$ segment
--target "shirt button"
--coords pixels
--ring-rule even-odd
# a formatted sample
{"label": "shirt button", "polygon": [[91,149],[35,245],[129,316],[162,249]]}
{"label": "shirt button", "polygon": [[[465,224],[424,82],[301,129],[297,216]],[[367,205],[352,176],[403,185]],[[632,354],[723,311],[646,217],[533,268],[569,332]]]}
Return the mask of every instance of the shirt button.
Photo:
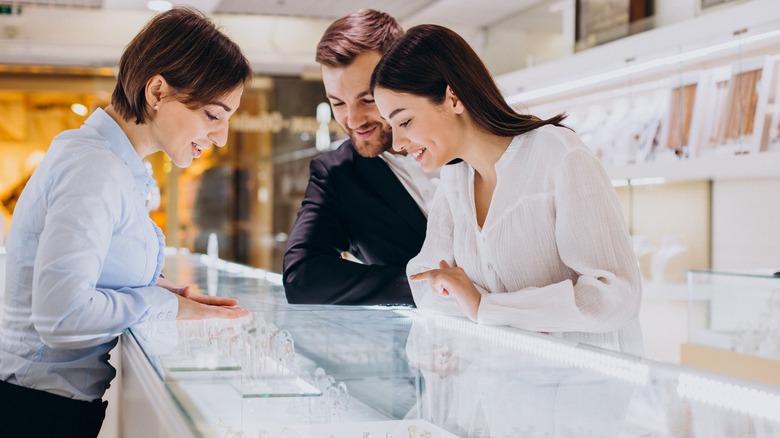
{"label": "shirt button", "polygon": [[489,263],[488,262],[487,267],[489,270],[493,270],[493,267],[491,263]]}
{"label": "shirt button", "polygon": [[173,319],[174,315],[172,311],[169,311],[167,314],[167,319]]}

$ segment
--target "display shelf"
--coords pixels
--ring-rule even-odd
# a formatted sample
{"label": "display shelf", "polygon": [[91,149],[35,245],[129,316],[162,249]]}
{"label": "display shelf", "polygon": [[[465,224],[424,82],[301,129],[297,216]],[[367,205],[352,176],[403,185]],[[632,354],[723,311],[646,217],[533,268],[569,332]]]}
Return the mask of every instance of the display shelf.
{"label": "display shelf", "polygon": [[[754,0],[718,11],[701,15],[692,19],[632,35],[550,62],[496,76],[496,82],[506,94],[510,104],[531,105],[546,101],[568,99],[575,95],[624,86],[629,81],[637,83],[668,77],[670,72],[679,72],[680,63],[712,63],[715,59],[731,56],[738,50],[740,41],[746,43],[745,52],[752,50],[771,51],[777,43],[776,38],[777,26],[780,21],[780,3],[774,0]],[[769,38],[755,38],[772,31]]]}
{"label": "display shelf", "polygon": [[[597,437],[686,436],[690,430],[702,431],[703,436],[740,437],[758,429],[767,436],[780,436],[780,388],[642,359],[560,340],[554,336],[476,324],[469,320],[405,308],[282,305],[283,290],[255,276],[238,281],[240,274],[219,271],[217,288],[222,294],[238,297],[252,315],[236,321],[179,321],[165,329],[162,322],[135,327],[121,341],[129,350],[146,352],[147,360],[124,365],[122,376],[146,375],[155,405],[167,407],[145,421],[123,421],[126,436],[162,436],[147,427],[152,424],[186,425],[188,432],[177,431],[177,437],[392,437]],[[286,375],[301,379],[320,393],[307,396],[269,397],[244,397],[247,383],[272,380],[279,376],[257,373],[258,365],[274,368],[282,357]],[[197,256],[171,255],[167,263],[177,268],[165,276],[178,283],[180,275],[202,287],[207,268]],[[225,358],[212,363],[233,361],[239,369],[207,368],[190,371],[176,371],[183,358],[200,349]],[[146,408],[137,392],[126,418],[138,419],[137,410]]]}
{"label": "display shelf", "polygon": [[771,79],[776,76],[780,57],[763,55],[742,60],[729,65],[681,73],[670,72],[668,78],[649,82],[624,84],[613,90],[589,93],[573,98],[557,99],[529,106],[529,111],[542,117],[547,117],[562,111],[568,115],[566,122],[602,162],[612,180],[637,180],[658,179],[663,181],[724,180],[780,177],[780,154],[777,150],[779,142],[775,140],[780,124],[773,115],[777,106],[774,101],[780,81]]}
{"label": "display shelf", "polygon": [[777,109],[780,84],[780,2],[757,0],[700,16],[685,22],[645,32],[584,51],[560,60],[497,77],[498,85],[507,92],[507,101],[532,114],[545,118],[563,112],[569,115],[565,122],[602,161],[611,179],[621,182],[650,180],[657,182],[713,181],[780,177],[780,113]]}
{"label": "display shelf", "polygon": [[677,159],[659,162],[651,162],[619,166],[605,166],[608,176],[613,180],[629,180],[662,178],[666,182],[679,182],[703,180],[728,180],[774,178],[780,178],[780,152],[762,152],[743,155],[730,155],[710,156],[687,159]]}

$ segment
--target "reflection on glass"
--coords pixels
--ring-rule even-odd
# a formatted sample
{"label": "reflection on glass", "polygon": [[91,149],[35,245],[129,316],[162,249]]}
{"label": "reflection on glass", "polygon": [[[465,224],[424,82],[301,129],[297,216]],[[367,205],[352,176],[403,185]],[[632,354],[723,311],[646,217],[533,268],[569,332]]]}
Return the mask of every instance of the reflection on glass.
{"label": "reflection on glass", "polygon": [[630,400],[637,384],[626,380],[612,379],[591,369],[573,367],[542,356],[531,356],[495,348],[500,340],[467,335],[446,330],[433,319],[413,318],[413,326],[406,346],[411,365],[418,367],[424,378],[425,391],[421,398],[422,418],[461,437],[618,437],[623,427]]}

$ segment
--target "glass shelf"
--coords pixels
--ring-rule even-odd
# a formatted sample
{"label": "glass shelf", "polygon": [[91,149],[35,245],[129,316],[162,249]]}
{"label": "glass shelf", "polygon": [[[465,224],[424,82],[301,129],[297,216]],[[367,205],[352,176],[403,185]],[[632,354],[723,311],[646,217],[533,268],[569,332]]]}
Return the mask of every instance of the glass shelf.
{"label": "glass shelf", "polygon": [[689,305],[690,315],[689,343],[682,345],[681,360],[683,364],[776,385],[780,385],[780,278],[768,270],[736,271],[732,272],[703,270],[693,270],[688,273],[689,295],[700,299],[699,303]]}
{"label": "glass shelf", "polygon": [[[123,343],[125,349],[142,348],[148,360],[146,367],[156,369],[165,394],[192,436],[221,437],[491,437],[575,437],[780,436],[780,387],[660,363],[559,340],[550,336],[503,327],[481,326],[465,319],[433,314],[405,307],[287,306],[281,286],[251,273],[218,272],[218,294],[237,297],[252,314],[239,320],[184,321],[147,324],[133,328]],[[177,255],[169,257],[165,276],[179,283],[205,285],[207,268],[196,256]],[[129,408],[125,427],[137,425]]]}
{"label": "glass shelf", "polygon": [[[780,280],[780,272],[776,271],[765,270],[745,271],[725,271],[703,270],[689,270],[689,275],[700,278],[713,277],[744,278],[754,278],[772,280]],[[701,280],[695,279],[697,281]]]}
{"label": "glass shelf", "polygon": [[[753,330],[760,328],[766,330],[766,335],[772,335],[771,331],[780,329],[780,276],[775,276],[768,272],[752,271],[733,272],[700,270],[691,270],[687,277],[690,296],[708,297],[708,304],[704,318],[692,318],[692,321],[699,321],[691,326],[691,342],[695,340],[699,331],[726,333],[735,333]],[[727,348],[740,348],[739,344],[734,341]],[[780,337],[780,331],[776,331],[773,337]]]}

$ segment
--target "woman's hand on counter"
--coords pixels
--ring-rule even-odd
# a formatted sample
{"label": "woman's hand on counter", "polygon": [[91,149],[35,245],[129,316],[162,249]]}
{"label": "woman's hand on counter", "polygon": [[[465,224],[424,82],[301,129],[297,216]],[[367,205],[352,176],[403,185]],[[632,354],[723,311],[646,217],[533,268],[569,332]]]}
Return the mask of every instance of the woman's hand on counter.
{"label": "woman's hand on counter", "polygon": [[439,265],[439,269],[434,269],[416,274],[414,274],[409,277],[411,281],[427,281],[435,293],[454,298],[463,314],[473,321],[477,321],[479,307],[481,300],[481,295],[479,291],[468,277],[462,267],[450,266],[446,261],[442,260]]}
{"label": "woman's hand on counter", "polygon": [[189,319],[224,318],[233,319],[242,317],[248,314],[248,311],[238,306],[238,300],[233,298],[206,295],[199,291],[197,287],[190,285],[184,286],[180,286],[164,278],[158,278],[157,285],[173,293],[177,296],[179,303],[179,307],[177,319]]}
{"label": "woman's hand on counter", "polygon": [[194,295],[187,297],[176,294],[179,303],[178,310],[177,319],[182,320],[192,320],[212,318],[234,319],[249,315],[247,310],[237,306],[238,300],[231,298],[210,296],[204,295]]}

